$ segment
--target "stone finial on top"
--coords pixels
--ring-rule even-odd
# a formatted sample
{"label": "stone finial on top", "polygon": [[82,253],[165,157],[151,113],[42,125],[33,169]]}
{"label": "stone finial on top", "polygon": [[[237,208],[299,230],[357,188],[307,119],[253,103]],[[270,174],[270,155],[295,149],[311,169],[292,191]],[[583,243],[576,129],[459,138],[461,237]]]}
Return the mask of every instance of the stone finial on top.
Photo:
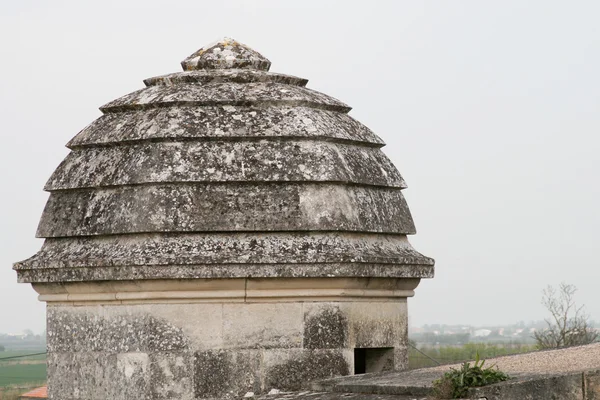
{"label": "stone finial on top", "polygon": [[224,38],[215,43],[212,43],[198,50],[181,62],[184,71],[208,69],[254,69],[268,71],[270,67],[271,62],[261,54],[245,45],[230,38]]}

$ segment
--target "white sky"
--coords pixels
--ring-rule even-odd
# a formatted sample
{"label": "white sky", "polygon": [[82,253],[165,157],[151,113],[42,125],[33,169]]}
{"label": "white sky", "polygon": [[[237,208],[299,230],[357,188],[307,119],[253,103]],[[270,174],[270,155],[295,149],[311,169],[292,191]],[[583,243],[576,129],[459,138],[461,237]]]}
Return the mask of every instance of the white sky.
{"label": "white sky", "polygon": [[600,227],[599,151],[600,105],[600,2],[594,1],[329,1],[45,1],[23,0],[0,2],[0,120],[2,124],[0,152],[1,189],[0,204],[0,332],[44,329],[44,308],[29,285],[18,284],[10,263],[32,256],[43,243],[33,237],[47,196],[41,187],[68,151],[63,144],[100,115],[98,107],[117,97],[143,87],[143,78],[181,70],[178,62],[202,46],[226,35],[254,47],[273,62],[271,70],[308,78],[310,87],[338,98],[354,107],[350,114],[374,130],[388,143],[384,149],[410,185],[405,192],[419,233],[410,240],[419,251],[436,259],[436,279],[423,281],[409,303],[411,325],[430,323],[498,324],[543,319],[546,313],[540,303],[541,291],[547,284],[572,283],[579,287],[578,298],[594,319],[600,320],[599,262],[597,252]]}

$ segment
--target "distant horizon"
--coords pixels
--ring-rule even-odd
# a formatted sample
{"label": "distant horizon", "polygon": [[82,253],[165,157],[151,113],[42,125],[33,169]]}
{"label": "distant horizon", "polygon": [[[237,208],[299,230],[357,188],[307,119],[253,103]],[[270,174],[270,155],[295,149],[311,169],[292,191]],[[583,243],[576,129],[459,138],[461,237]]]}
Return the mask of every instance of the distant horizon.
{"label": "distant horizon", "polygon": [[[546,323],[544,319],[538,319],[540,320],[520,321],[512,323],[501,323],[483,324],[461,323],[439,323],[435,322],[431,323],[426,323],[419,325],[409,324],[409,328],[421,328],[427,326],[461,327],[485,328],[488,327],[499,327],[516,326],[522,323],[526,326]],[[35,335],[42,335],[46,329],[36,332],[34,329],[26,328],[21,331],[14,332],[8,331],[0,331],[0,336],[5,335],[20,335],[29,329]],[[591,326],[594,327],[600,324],[600,322],[590,318],[589,321]]]}

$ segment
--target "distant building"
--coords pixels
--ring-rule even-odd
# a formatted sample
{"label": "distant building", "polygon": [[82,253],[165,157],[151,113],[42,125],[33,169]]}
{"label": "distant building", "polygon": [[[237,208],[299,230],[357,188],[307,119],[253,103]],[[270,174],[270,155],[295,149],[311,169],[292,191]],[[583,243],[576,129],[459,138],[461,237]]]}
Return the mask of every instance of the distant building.
{"label": "distant building", "polygon": [[490,335],[492,331],[488,329],[477,329],[479,330],[475,330],[473,334],[474,337],[486,337]]}

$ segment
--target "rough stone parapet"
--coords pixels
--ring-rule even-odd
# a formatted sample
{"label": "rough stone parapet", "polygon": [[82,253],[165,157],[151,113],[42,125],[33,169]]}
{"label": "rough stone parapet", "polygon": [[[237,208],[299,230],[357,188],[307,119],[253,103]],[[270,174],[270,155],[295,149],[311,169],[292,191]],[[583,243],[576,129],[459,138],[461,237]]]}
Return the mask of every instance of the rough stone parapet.
{"label": "rough stone parapet", "polygon": [[[600,343],[595,343],[590,345],[526,353],[493,358],[486,360],[486,365],[490,366],[494,365],[513,378],[506,381],[470,390],[470,399],[504,400],[546,400],[550,399],[571,400],[591,400],[600,398]],[[433,381],[439,378],[451,368],[461,368],[458,364],[406,371],[397,371],[349,377],[342,377],[311,383],[312,390],[339,393],[383,394],[420,397],[430,395],[433,385]]]}

